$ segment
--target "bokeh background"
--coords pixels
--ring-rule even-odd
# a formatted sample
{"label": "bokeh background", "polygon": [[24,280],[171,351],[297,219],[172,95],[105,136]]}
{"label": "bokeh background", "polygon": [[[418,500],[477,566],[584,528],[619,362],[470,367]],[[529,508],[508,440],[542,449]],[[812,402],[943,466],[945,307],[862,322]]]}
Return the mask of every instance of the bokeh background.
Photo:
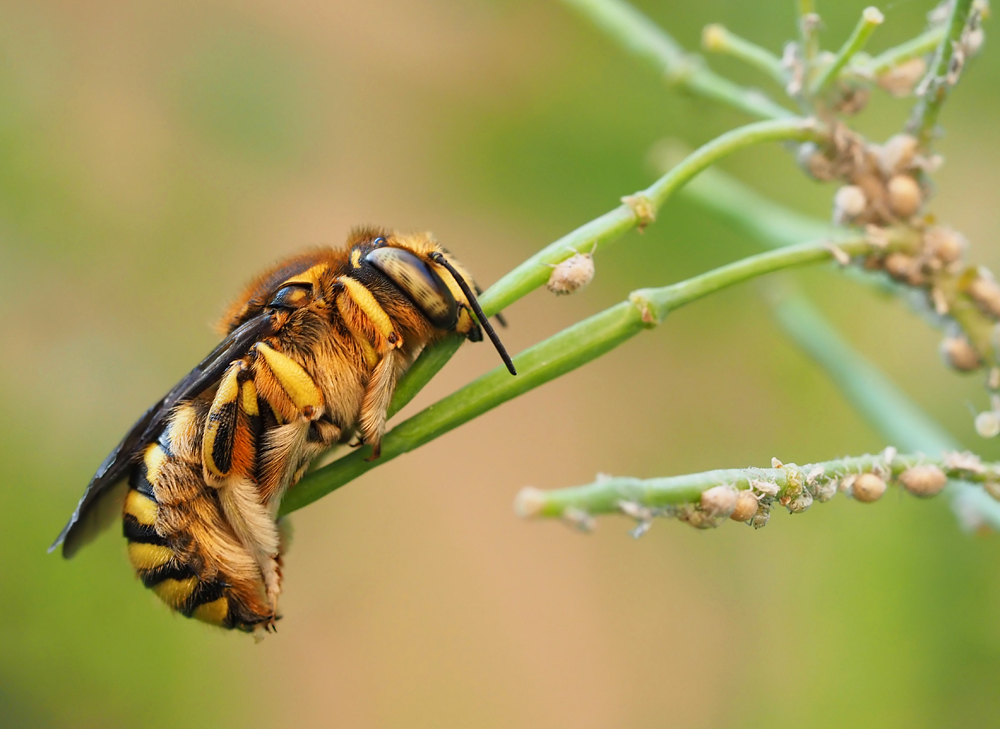
{"label": "bokeh background", "polygon": [[[788,460],[802,462],[881,449],[887,444],[849,408],[819,370],[784,339],[754,285],[730,290],[678,312],[659,329],[363,478],[295,515],[280,632],[260,644],[174,616],[133,578],[119,534],[108,534],[69,563],[46,552],[95,468],[133,420],[215,344],[210,324],[246,279],[281,255],[315,244],[338,244],[356,223],[435,232],[487,285],[541,246],[603,212],[653,179],[648,150],[666,136],[694,146],[745,120],[734,112],[677,94],[560,3],[448,0],[88,2],[2,0],[0,12],[0,727],[772,727],[990,726],[1000,717],[999,538],[962,534],[945,502],[889,497],[870,507],[839,498],[797,517],[778,512],[760,533],[733,523],[707,534],[667,521],[636,542],[625,519],[609,518],[585,538],[556,523],[522,523],[510,508],[518,488],[586,484],[598,472],[650,476]],[[677,198],[644,234],[632,233],[599,256],[597,280],[580,296],[560,299],[539,291],[510,308],[506,344],[515,352],[625,297],[632,288],[672,282],[755,251],[754,244]],[[974,437],[968,404],[984,405],[980,382],[950,373],[937,361],[937,335],[903,305],[829,272],[795,275],[851,340],[956,436],[990,458],[1000,451]],[[936,213],[972,238],[976,260],[998,268],[1000,56],[989,41],[947,107]],[[718,21],[775,50],[795,32],[791,0],[638,3],[691,49],[705,24]],[[771,145],[726,160],[725,169],[777,200],[825,218],[832,189],[805,181],[787,154]],[[418,409],[497,364],[485,345],[465,347],[408,411]],[[872,44],[878,50],[920,31],[929,2],[893,2]],[[859,125],[876,139],[898,131],[910,104],[877,97]],[[821,2],[826,47],[837,47],[856,22],[862,2]],[[713,66],[745,82],[762,81],[724,58]]]}

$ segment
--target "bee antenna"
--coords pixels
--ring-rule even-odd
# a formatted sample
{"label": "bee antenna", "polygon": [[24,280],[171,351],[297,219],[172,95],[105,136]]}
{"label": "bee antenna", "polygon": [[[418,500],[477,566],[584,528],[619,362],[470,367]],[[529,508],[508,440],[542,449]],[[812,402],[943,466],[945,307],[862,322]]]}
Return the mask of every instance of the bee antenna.
{"label": "bee antenna", "polygon": [[509,355],[479,304],[474,292],[454,266],[439,252],[434,252],[429,255],[433,261],[446,268],[461,288],[481,325],[487,334],[510,373],[516,375],[516,370]]}

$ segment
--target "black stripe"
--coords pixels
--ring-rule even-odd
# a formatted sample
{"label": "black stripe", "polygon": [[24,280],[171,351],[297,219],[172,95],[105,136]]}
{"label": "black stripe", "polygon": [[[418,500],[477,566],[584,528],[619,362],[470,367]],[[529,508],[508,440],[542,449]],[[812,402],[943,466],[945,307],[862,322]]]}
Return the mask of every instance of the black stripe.
{"label": "black stripe", "polygon": [[226,585],[218,581],[199,581],[199,582],[181,613],[190,618],[195,609],[201,605],[212,602],[224,596]]}
{"label": "black stripe", "polygon": [[210,423],[215,421],[218,425],[213,443],[211,457],[218,471],[225,474],[229,472],[232,466],[232,457],[236,431],[237,417],[237,401],[235,400],[220,407],[210,415]]}
{"label": "black stripe", "polygon": [[148,479],[148,470],[145,463],[139,463],[132,471],[130,478],[130,486],[141,494],[149,498],[156,503],[158,503],[155,494],[153,485]]}
{"label": "black stripe", "polygon": [[167,579],[183,580],[196,575],[191,568],[186,565],[182,565],[172,560],[164,565],[155,569],[143,572],[140,576],[145,587],[150,588]]}
{"label": "black stripe", "polygon": [[137,519],[131,514],[125,514],[123,518],[123,535],[131,542],[133,542],[163,546],[170,546],[164,537],[157,533],[152,525],[146,525],[139,523]]}

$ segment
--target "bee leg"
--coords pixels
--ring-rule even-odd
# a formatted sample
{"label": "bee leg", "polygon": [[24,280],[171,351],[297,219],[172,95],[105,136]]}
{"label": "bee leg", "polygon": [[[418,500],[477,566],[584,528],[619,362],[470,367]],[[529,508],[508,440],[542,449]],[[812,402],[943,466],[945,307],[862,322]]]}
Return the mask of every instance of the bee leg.
{"label": "bee leg", "polygon": [[277,609],[277,597],[280,592],[280,576],[276,560],[279,550],[279,534],[272,515],[261,500],[254,477],[256,466],[256,446],[251,421],[257,414],[255,393],[252,384],[247,382],[240,386],[239,376],[247,367],[245,362],[238,361],[231,364],[221,379],[207,418],[202,445],[202,459],[206,484],[218,490],[219,501],[226,519],[241,542],[253,556],[260,569],[268,599],[273,609]]}
{"label": "bee leg", "polygon": [[367,460],[374,460],[380,457],[381,449],[381,440],[384,433],[388,409],[399,373],[406,362],[397,349],[389,349],[383,356],[375,367],[370,378],[363,397],[360,419],[361,434],[365,443],[372,445],[373,453]]}

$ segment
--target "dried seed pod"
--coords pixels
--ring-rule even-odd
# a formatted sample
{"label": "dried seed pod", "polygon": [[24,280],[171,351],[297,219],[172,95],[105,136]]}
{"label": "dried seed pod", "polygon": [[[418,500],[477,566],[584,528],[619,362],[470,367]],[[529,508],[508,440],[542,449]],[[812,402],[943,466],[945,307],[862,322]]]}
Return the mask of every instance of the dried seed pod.
{"label": "dried seed pod", "polygon": [[913,165],[918,147],[918,141],[914,136],[907,134],[896,134],[882,145],[874,149],[878,165],[883,175],[889,177],[909,170]]}
{"label": "dried seed pod", "polygon": [[785,505],[790,513],[801,513],[808,509],[812,504],[814,500],[812,494],[808,491],[803,491],[792,499]]}
{"label": "dried seed pod", "polygon": [[932,464],[909,467],[900,474],[899,481],[910,493],[920,497],[930,497],[939,493],[947,483],[947,477],[940,467]]}
{"label": "dried seed pod", "polygon": [[851,495],[857,500],[866,503],[877,501],[885,493],[887,486],[884,480],[880,477],[873,473],[864,473],[859,475],[855,478],[851,488]]}
{"label": "dried seed pod", "polygon": [[966,293],[980,306],[980,308],[996,317],[1000,317],[1000,287],[991,276],[980,274],[973,279],[968,285]]}
{"label": "dried seed pod", "polygon": [[884,266],[887,273],[895,280],[912,285],[920,285],[926,281],[920,270],[920,266],[914,258],[903,253],[897,252],[892,252],[884,260]]}
{"label": "dried seed pod", "polygon": [[759,529],[764,527],[768,522],[770,514],[770,506],[765,503],[759,503],[757,510],[750,522],[754,529]]}
{"label": "dried seed pod", "polygon": [[887,185],[888,199],[891,210],[897,215],[903,218],[909,218],[918,212],[923,202],[920,186],[914,178],[908,175],[894,175],[889,181]]}
{"label": "dried seed pod", "polygon": [[942,340],[940,347],[941,355],[949,366],[960,372],[972,372],[982,367],[983,362],[979,354],[964,335],[952,335]]}
{"label": "dried seed pod", "polygon": [[824,182],[833,180],[837,177],[834,161],[827,156],[815,143],[807,142],[799,146],[796,157],[800,168],[815,180]]}
{"label": "dried seed pod", "polygon": [[834,198],[834,206],[833,219],[836,224],[841,225],[847,224],[857,219],[866,211],[868,200],[863,190],[858,185],[845,185],[838,189]]}
{"label": "dried seed pod", "polygon": [[721,485],[709,489],[701,494],[700,503],[701,509],[708,515],[712,517],[720,517],[725,518],[731,515],[736,506],[737,500],[737,492],[731,486]]}
{"label": "dried seed pod", "polygon": [[571,294],[584,287],[591,282],[595,274],[595,268],[592,253],[582,254],[574,251],[574,255],[558,264],[553,265],[553,270],[550,275],[547,285],[548,290],[558,295]]}
{"label": "dried seed pod", "polygon": [[816,483],[813,489],[815,500],[821,503],[828,501],[837,493],[838,487],[837,481],[833,480],[824,480]]}
{"label": "dried seed pod", "polygon": [[864,110],[870,99],[871,93],[868,87],[853,83],[839,83],[836,90],[836,94],[831,106],[834,112],[847,116],[853,116]]}
{"label": "dried seed pod", "polygon": [[909,96],[926,73],[927,65],[923,58],[917,58],[911,59],[888,70],[876,78],[876,83],[891,95],[899,98]]}
{"label": "dried seed pod", "polygon": [[708,529],[717,527],[721,521],[720,517],[715,517],[697,509],[694,505],[689,504],[678,508],[677,513],[677,518],[695,528],[700,529]]}
{"label": "dried seed pod", "polygon": [[924,233],[924,241],[927,253],[946,265],[960,260],[968,247],[968,241],[963,235],[952,229],[944,226],[933,226]]}
{"label": "dried seed pod", "polygon": [[745,522],[749,520],[756,514],[758,507],[758,502],[752,491],[748,489],[740,491],[736,499],[735,507],[730,515],[730,519],[740,522]]}
{"label": "dried seed pod", "polygon": [[985,411],[978,414],[975,419],[975,429],[978,435],[984,438],[993,438],[1000,434],[1000,414],[995,411]]}
{"label": "dried seed pod", "polygon": [[968,54],[970,56],[977,54],[980,50],[985,40],[985,33],[982,27],[973,29],[967,33],[963,40]]}

